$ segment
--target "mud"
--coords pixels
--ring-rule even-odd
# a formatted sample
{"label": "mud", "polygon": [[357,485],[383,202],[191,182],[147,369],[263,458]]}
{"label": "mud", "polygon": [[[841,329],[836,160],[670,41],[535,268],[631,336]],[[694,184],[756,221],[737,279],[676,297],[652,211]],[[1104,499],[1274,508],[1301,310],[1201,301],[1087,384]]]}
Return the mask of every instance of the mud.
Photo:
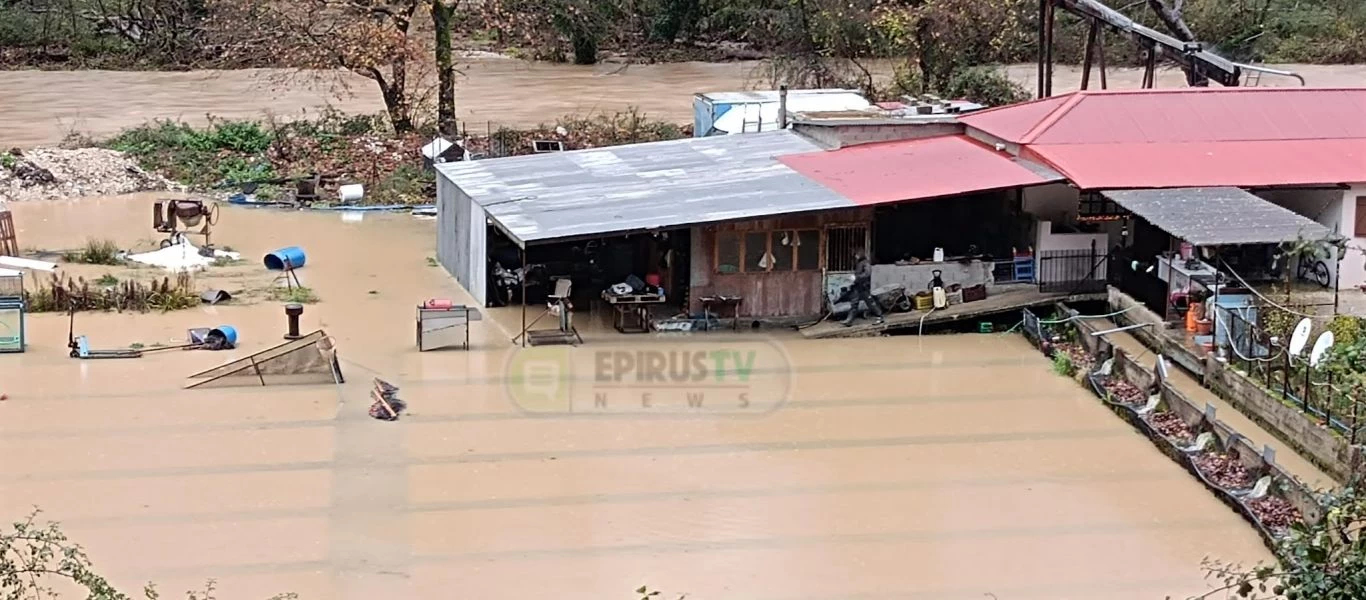
{"label": "mud", "polygon": [[[790,396],[772,412],[618,410],[610,414],[528,412],[509,400],[506,372],[520,312],[503,310],[475,326],[473,351],[415,352],[414,304],[430,296],[469,300],[440,269],[426,265],[434,249],[433,223],[399,215],[367,215],[361,223],[344,223],[337,215],[224,208],[216,238],[251,261],[198,281],[235,278],[242,287],[264,286],[270,279],[254,262],[272,248],[300,244],[309,254],[300,276],[322,299],[303,314],[304,330],[322,327],[337,340],[347,386],[182,390],[183,376],[280,343],[286,322],[279,303],[230,304],[162,314],[80,314],[76,326],[98,347],[175,341],[190,327],[233,324],[241,331],[241,349],[227,352],[169,352],[129,361],[77,361],[66,357],[67,319],[61,315],[32,315],[27,354],[0,356],[0,457],[0,515],[10,520],[38,504],[88,548],[97,565],[130,590],[151,579],[172,594],[216,577],[222,598],[259,598],[286,591],[328,599],[485,597],[626,598],[641,584],[694,598],[855,598],[1018,599],[1183,597],[1206,589],[1199,563],[1206,555],[1246,563],[1270,558],[1254,531],[1073,381],[1051,374],[1048,362],[1018,336],[970,335],[827,341],[773,338],[790,368]],[[65,203],[25,203],[13,206],[22,246],[54,249],[78,245],[91,230],[107,232],[122,245],[151,244],[148,196]],[[401,387],[410,410],[396,424],[369,419],[365,391],[376,374]],[[608,347],[648,352],[685,343],[646,336],[617,337],[584,315],[585,351]],[[721,333],[684,339],[700,348],[729,343]],[[789,377],[771,364],[757,378]]]}
{"label": "mud", "polygon": [[[172,72],[50,71],[0,72],[0,106],[4,106],[4,118],[0,120],[0,148],[56,144],[72,132],[101,138],[154,119],[177,119],[203,124],[207,115],[236,118],[272,116],[294,118],[330,105],[349,113],[375,113],[383,109],[373,82],[357,76],[270,70]],[[573,66],[480,56],[465,59],[457,86],[457,111],[472,133],[502,126],[521,127],[550,123],[563,116],[611,113],[635,106],[653,117],[684,123],[692,121],[691,102],[693,93],[775,87],[765,76],[762,62]],[[1279,65],[1303,74],[1311,86],[1366,86],[1366,65]],[[1080,69],[1059,65],[1055,70],[1055,94],[1075,89],[1080,83]],[[1112,88],[1138,88],[1143,74],[1137,69],[1110,69],[1109,83]],[[1036,85],[1033,65],[1009,66],[1009,75],[1032,91]],[[1158,87],[1184,86],[1184,76],[1178,71],[1164,70],[1158,76]],[[883,60],[869,67],[883,81],[892,73],[893,64]],[[1296,81],[1267,75],[1261,85],[1292,85]]]}

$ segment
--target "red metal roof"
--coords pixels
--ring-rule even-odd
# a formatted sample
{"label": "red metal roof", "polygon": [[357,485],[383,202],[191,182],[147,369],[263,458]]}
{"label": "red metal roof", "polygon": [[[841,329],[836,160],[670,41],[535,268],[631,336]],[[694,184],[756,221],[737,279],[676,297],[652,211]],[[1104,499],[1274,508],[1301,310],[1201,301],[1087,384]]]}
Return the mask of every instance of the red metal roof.
{"label": "red metal roof", "polygon": [[1334,184],[1366,182],[1366,89],[1275,88],[1180,88],[1162,90],[1088,91],[968,114],[959,119],[972,129],[1022,146],[1021,155],[1047,164],[1083,189]]}
{"label": "red metal roof", "polygon": [[1111,189],[1232,186],[1241,187],[1332,184],[1366,181],[1366,139],[1326,139],[1180,143],[1118,144],[1051,144],[1026,146],[1024,155],[1054,167],[1078,187],[1084,189]]}
{"label": "red metal roof", "polygon": [[1007,154],[998,152],[964,136],[954,135],[852,146],[836,150],[783,156],[778,159],[794,170],[860,205],[868,205],[933,198],[1046,183],[1060,178],[1035,164],[1032,168]]}
{"label": "red metal roof", "polygon": [[1156,90],[1086,91],[964,115],[960,120],[968,126],[1003,140],[1023,144],[1075,144],[1184,142],[1366,138],[1366,89],[1266,88],[1179,88]]}

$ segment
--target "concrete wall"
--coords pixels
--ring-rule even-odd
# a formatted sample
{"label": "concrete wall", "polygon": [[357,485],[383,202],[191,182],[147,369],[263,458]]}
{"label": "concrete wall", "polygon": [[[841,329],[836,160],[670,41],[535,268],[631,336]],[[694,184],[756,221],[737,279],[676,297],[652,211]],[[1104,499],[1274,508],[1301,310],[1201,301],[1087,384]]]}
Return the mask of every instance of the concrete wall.
{"label": "concrete wall", "polygon": [[[1335,479],[1346,482],[1360,461],[1360,449],[1351,447],[1345,440],[1318,426],[1297,409],[1288,406],[1253,382],[1212,357],[1197,359],[1180,344],[1172,343],[1164,336],[1159,335],[1164,325],[1157,315],[1140,306],[1127,311],[1115,320],[1121,324],[1149,323],[1154,325],[1129,331],[1145,345],[1197,375],[1208,388]],[[1110,307],[1117,311],[1133,306],[1136,301],[1112,287],[1110,291]],[[1186,364],[1195,360],[1201,361],[1197,365]]]}
{"label": "concrete wall", "polygon": [[914,295],[919,292],[926,291],[933,277],[933,270],[942,270],[942,279],[945,284],[959,284],[965,287],[984,285],[994,288],[993,263],[975,260],[970,262],[919,263],[915,265],[873,264],[871,284],[874,289],[887,285],[903,285],[908,294]]}
{"label": "concrete wall", "polygon": [[[1044,283],[1074,281],[1084,279],[1092,273],[1093,263],[1067,260],[1065,269],[1052,266],[1045,272],[1042,253],[1049,251],[1069,251],[1090,250],[1094,246],[1097,258],[1104,256],[1110,249],[1109,234],[1105,232],[1092,234],[1080,233],[1051,233],[1052,222],[1040,220],[1035,223],[1034,247],[1035,251],[1035,280]],[[1108,264],[1102,263],[1095,270],[1094,277],[1103,280],[1108,277]]]}
{"label": "concrete wall", "polygon": [[824,147],[832,149],[862,144],[952,135],[964,133],[964,125],[955,122],[935,123],[898,123],[883,121],[874,121],[864,124],[847,122],[839,124],[798,122],[793,125],[794,131],[801,133]]}
{"label": "concrete wall", "polygon": [[1249,379],[1216,360],[1208,359],[1206,367],[1205,384],[1220,396],[1337,480],[1344,481],[1349,479],[1360,459],[1358,449],[1352,447],[1343,439],[1314,423],[1299,410],[1286,405]]}
{"label": "concrete wall", "polygon": [[458,187],[438,173],[437,182],[437,259],[446,271],[451,274],[480,305],[487,304],[487,217],[485,211],[477,205]]}

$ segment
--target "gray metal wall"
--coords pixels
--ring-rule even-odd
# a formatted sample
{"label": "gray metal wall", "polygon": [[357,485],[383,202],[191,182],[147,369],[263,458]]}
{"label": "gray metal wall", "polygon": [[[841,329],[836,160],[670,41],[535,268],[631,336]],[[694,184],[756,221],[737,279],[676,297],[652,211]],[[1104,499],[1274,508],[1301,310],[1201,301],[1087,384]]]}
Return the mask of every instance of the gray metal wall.
{"label": "gray metal wall", "polygon": [[486,304],[487,276],[487,217],[485,211],[477,205],[457,186],[452,183],[443,175],[438,174],[437,183],[438,230],[437,251],[438,261],[466,290],[481,306]]}

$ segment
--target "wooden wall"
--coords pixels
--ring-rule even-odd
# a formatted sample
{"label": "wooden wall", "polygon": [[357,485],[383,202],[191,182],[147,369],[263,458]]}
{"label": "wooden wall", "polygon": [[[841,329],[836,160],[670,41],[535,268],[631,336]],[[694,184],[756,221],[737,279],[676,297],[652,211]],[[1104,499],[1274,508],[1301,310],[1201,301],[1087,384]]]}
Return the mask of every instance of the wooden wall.
{"label": "wooden wall", "polygon": [[[689,312],[699,313],[701,309],[700,297],[710,295],[737,295],[743,298],[740,315],[753,318],[819,315],[823,309],[823,269],[826,264],[824,227],[845,224],[871,224],[873,209],[869,207],[769,219],[762,219],[693,228],[691,239],[691,288],[689,298]],[[820,270],[755,273],[718,273],[715,268],[715,254],[717,231],[741,232],[787,230],[792,229],[822,229]]]}

